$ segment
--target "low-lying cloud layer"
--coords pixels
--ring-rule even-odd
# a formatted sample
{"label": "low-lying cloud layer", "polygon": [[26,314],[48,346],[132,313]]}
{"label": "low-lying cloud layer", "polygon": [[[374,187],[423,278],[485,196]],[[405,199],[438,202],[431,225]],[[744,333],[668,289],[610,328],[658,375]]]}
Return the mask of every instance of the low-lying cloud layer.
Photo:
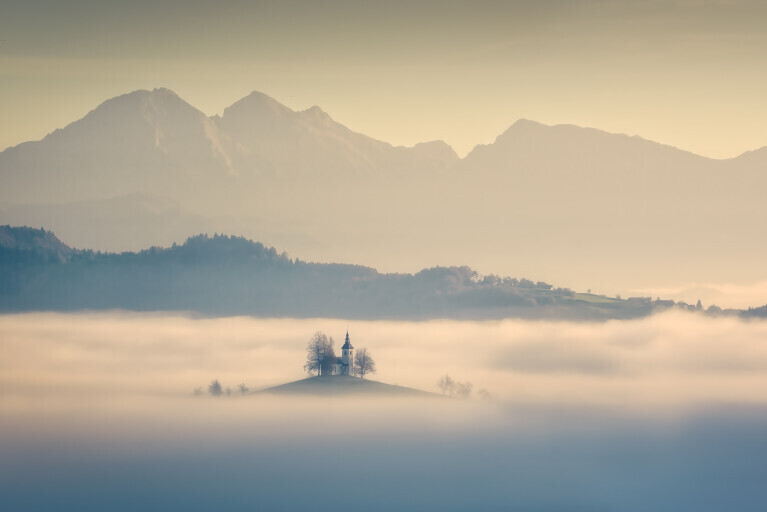
{"label": "low-lying cloud layer", "polygon": [[749,283],[690,283],[683,286],[671,287],[672,286],[626,290],[620,292],[627,296],[645,296],[660,297],[694,304],[700,299],[704,306],[715,305],[724,308],[731,308],[746,309],[750,307],[759,307],[767,302],[767,280]]}
{"label": "low-lying cloud layer", "polygon": [[[138,509],[229,510],[336,510],[341,496],[370,510],[723,510],[762,510],[762,483],[753,477],[767,470],[767,403],[767,322],[709,318],[694,314],[670,313],[641,320],[598,323],[536,322],[355,322],[348,326],[355,348],[367,347],[379,366],[375,379],[437,392],[436,380],[446,373],[458,381],[474,383],[474,400],[265,396],[238,394],[239,382],[256,389],[302,377],[306,342],[316,329],[333,336],[338,348],[348,327],[343,321],[235,318],[204,319],[178,315],[111,313],[97,314],[29,314],[0,316],[0,508],[4,510],[134,510]],[[234,389],[231,398],[192,395],[215,378]],[[492,399],[479,400],[477,390],[486,388]]]}
{"label": "low-lying cloud layer", "polygon": [[97,314],[29,314],[0,316],[3,343],[0,347],[0,378],[5,400],[68,394],[77,397],[116,395],[187,395],[215,378],[234,389],[242,382],[253,390],[304,377],[305,344],[317,329],[333,337],[338,350],[348,327],[354,346],[368,349],[378,364],[377,380],[437,392],[436,381],[446,373],[460,381],[472,381],[475,390],[486,389],[496,398],[513,401],[591,402],[595,404],[642,401],[656,402],[765,401],[760,389],[767,389],[767,322],[708,317],[685,313],[669,313],[638,320],[591,323],[509,321],[487,322],[435,321],[423,322],[347,322],[324,319],[258,319],[243,317],[209,319],[160,314],[101,313]]}

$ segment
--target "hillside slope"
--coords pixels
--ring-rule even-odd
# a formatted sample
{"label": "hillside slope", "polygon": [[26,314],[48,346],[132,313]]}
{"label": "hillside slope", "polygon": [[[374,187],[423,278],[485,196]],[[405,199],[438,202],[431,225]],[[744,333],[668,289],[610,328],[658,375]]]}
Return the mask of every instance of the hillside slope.
{"label": "hillside slope", "polygon": [[316,376],[264,389],[257,393],[263,393],[285,395],[304,395],[337,396],[361,395],[370,396],[397,396],[428,397],[443,398],[441,395],[406,387],[388,384],[368,379],[364,379],[347,375],[336,375],[334,376]]}

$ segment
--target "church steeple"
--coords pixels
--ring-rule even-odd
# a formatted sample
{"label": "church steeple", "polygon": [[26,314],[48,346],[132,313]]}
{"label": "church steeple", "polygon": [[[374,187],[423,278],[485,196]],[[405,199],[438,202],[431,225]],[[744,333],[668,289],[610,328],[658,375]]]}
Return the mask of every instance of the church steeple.
{"label": "church steeple", "polygon": [[347,331],[344,344],[342,347],[342,349],[353,349],[353,347],[350,342],[350,339],[348,331]]}
{"label": "church steeple", "polygon": [[351,375],[353,372],[354,357],[353,356],[353,347],[350,341],[348,330],[347,331],[344,345],[342,347],[342,374]]}

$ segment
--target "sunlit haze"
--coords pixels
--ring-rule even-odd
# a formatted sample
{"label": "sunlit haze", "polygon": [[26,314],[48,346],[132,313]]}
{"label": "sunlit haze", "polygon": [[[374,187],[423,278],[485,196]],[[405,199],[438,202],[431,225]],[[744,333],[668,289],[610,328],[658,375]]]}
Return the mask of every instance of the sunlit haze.
{"label": "sunlit haze", "polygon": [[64,3],[38,0],[4,4],[0,30],[0,149],[38,138],[79,118],[105,99],[139,88],[169,87],[209,115],[220,114],[224,108],[253,90],[263,91],[297,111],[317,104],[347,127],[399,146],[438,139],[445,140],[462,156],[477,144],[489,143],[517,119],[526,118],[549,124],[567,123],[641,136],[710,157],[727,158],[767,145],[767,104],[762,85],[767,82],[765,4],[756,0],[640,2],[619,1],[549,2],[355,2],[351,1],[313,2],[97,2],[78,0]]}
{"label": "sunlit haze", "polygon": [[4,404],[36,408],[56,402],[91,397],[122,397],[129,396],[184,397],[216,378],[233,389],[242,382],[255,390],[304,377],[305,344],[315,331],[322,330],[335,338],[338,351],[348,326],[353,342],[375,354],[379,369],[376,379],[438,393],[437,380],[446,373],[461,381],[472,381],[475,390],[485,389],[495,400],[514,403],[595,404],[630,409],[672,406],[681,411],[710,403],[763,403],[767,371],[767,324],[733,319],[706,319],[691,313],[667,313],[640,320],[585,323],[510,320],[489,322],[447,321],[407,322],[348,322],[330,319],[195,318],[181,315],[116,313],[84,314],[29,314],[4,316],[1,324]]}
{"label": "sunlit haze", "polygon": [[761,0],[278,0],[0,0],[0,512],[264,511],[543,512],[764,512],[767,456],[767,2]]}

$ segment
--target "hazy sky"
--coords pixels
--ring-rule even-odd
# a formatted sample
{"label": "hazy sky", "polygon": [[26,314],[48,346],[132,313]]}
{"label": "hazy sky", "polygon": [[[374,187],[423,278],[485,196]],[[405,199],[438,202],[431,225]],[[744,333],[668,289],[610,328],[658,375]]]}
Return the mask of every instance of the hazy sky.
{"label": "hazy sky", "polygon": [[463,155],[477,143],[489,143],[519,117],[551,124],[570,123],[646,137],[712,157],[729,157],[767,144],[767,3],[756,0],[588,1],[322,1],[236,1],[161,0],[125,2],[98,0],[0,2],[0,149],[39,137],[80,117],[105,99],[139,88],[168,87],[211,116],[255,89],[266,93],[296,110],[317,104],[350,128],[398,145],[442,138]]}

